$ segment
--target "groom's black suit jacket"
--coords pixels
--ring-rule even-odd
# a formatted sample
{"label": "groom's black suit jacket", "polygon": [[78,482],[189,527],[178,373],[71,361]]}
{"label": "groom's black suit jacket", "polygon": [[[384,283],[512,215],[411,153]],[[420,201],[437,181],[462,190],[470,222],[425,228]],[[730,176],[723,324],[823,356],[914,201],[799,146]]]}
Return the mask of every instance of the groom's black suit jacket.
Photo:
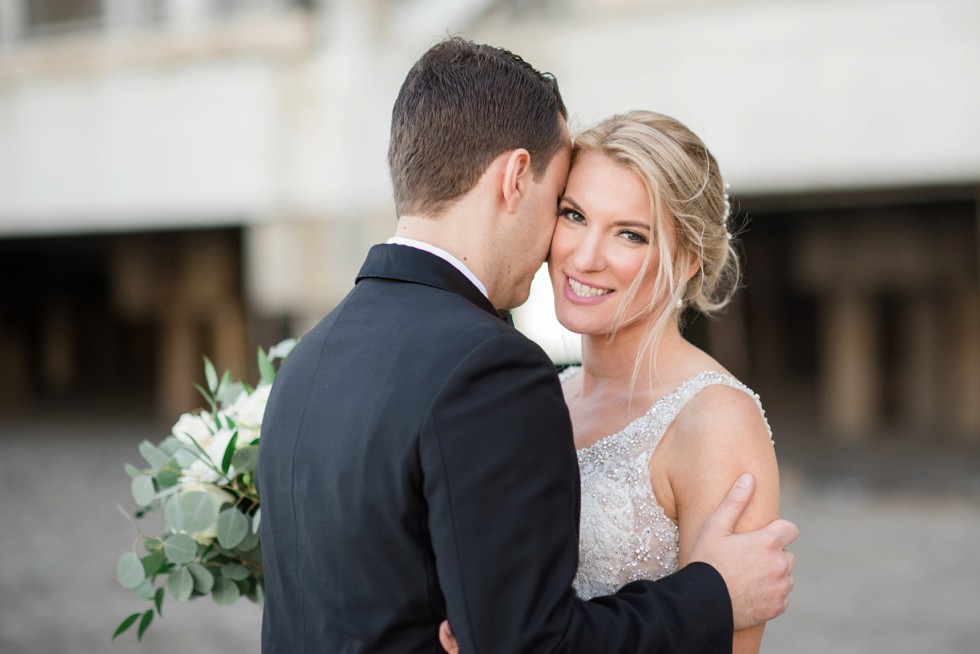
{"label": "groom's black suit jacket", "polygon": [[502,654],[560,652],[731,652],[732,606],[722,578],[712,567],[697,563],[659,582],[634,582],[615,595],[586,602],[577,599],[570,585],[577,567],[579,482],[570,422],[554,367],[542,350],[501,319],[489,301],[454,267],[434,255],[402,245],[379,245],[371,249],[354,289],[293,351],[279,372],[265,413],[260,450],[258,486],[262,504],[261,537],[266,593],[262,639],[264,654],[383,652],[439,652],[436,627],[448,615],[463,652]]}

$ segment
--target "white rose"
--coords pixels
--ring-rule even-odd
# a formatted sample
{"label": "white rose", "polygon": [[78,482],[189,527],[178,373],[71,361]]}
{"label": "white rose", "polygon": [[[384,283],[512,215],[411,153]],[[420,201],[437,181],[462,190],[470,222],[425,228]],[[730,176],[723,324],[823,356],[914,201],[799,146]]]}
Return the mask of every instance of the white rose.
{"label": "white rose", "polygon": [[[185,468],[179,482],[185,487],[196,484],[212,484],[226,481],[219,473],[225,452],[234,432],[226,428],[218,431],[211,436],[204,448],[203,456],[194,446],[189,447],[197,457]],[[234,477],[234,469],[229,468],[228,478]]]}
{"label": "white rose", "polygon": [[239,430],[239,437],[237,443],[238,448],[244,447],[260,435],[261,424],[271,389],[271,385],[267,384],[258,387],[251,394],[243,393],[239,397],[229,411]]}
{"label": "white rose", "polygon": [[221,476],[216,472],[212,466],[201,460],[196,460],[185,468],[179,480],[183,488],[184,487],[196,485],[217,483]]}
{"label": "white rose", "polygon": [[193,448],[192,439],[198,443],[202,448],[207,448],[212,439],[212,434],[209,426],[213,420],[212,416],[207,412],[201,412],[196,414],[188,413],[182,414],[172,429],[172,433],[177,439]]}

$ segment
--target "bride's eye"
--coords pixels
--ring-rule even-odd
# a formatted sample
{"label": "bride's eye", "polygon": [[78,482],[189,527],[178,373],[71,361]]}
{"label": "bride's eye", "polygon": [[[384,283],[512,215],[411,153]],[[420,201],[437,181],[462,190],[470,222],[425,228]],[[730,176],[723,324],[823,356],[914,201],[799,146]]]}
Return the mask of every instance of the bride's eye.
{"label": "bride's eye", "polygon": [[585,219],[584,216],[574,209],[570,207],[565,207],[559,210],[559,215],[564,217],[570,221],[575,223],[579,223],[584,222]]}
{"label": "bride's eye", "polygon": [[628,241],[632,243],[641,244],[645,244],[649,243],[648,239],[644,236],[638,232],[630,230],[623,230],[619,232],[619,235],[624,237]]}

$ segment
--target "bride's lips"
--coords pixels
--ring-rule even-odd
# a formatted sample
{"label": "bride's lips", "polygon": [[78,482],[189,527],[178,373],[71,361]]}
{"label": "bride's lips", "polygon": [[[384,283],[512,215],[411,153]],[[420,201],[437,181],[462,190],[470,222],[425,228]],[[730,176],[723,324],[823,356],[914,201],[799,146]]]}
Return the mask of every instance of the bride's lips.
{"label": "bride's lips", "polygon": [[565,274],[565,283],[563,286],[563,293],[565,298],[574,304],[587,305],[592,305],[600,303],[615,291],[611,289],[584,283]]}

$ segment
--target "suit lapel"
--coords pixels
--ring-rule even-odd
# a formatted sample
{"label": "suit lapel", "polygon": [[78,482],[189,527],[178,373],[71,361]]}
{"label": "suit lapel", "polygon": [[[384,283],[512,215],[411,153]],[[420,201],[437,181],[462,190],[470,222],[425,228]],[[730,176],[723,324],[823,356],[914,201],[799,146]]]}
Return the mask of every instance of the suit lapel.
{"label": "suit lapel", "polygon": [[450,263],[431,253],[408,246],[391,244],[381,244],[372,246],[355,282],[368,278],[379,278],[421,284],[445,290],[464,297],[487,312],[502,319],[507,320],[465,275]]}

